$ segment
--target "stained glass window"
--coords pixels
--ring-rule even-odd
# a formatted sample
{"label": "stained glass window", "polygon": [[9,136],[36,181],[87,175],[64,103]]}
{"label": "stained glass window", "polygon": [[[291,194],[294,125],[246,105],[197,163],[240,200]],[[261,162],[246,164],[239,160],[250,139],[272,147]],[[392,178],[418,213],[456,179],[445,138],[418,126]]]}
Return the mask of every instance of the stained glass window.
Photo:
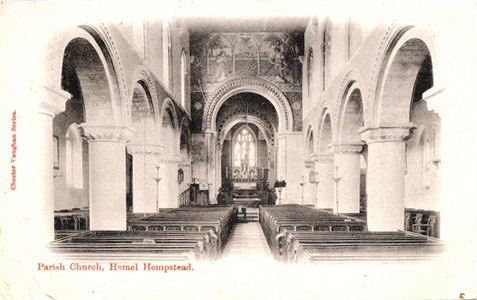
{"label": "stained glass window", "polygon": [[255,167],[256,163],[256,143],[254,138],[249,128],[245,127],[239,130],[241,131],[236,135],[234,143],[234,167]]}

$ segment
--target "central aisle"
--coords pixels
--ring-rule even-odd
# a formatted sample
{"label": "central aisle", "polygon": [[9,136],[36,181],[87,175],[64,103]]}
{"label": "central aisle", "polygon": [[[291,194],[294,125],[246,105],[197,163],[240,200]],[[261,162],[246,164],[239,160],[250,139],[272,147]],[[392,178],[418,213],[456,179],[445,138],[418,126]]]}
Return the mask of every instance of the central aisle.
{"label": "central aisle", "polygon": [[247,223],[238,223],[233,230],[224,250],[222,259],[239,259],[243,258],[266,259],[273,259],[269,248],[259,223],[257,222],[251,222]]}

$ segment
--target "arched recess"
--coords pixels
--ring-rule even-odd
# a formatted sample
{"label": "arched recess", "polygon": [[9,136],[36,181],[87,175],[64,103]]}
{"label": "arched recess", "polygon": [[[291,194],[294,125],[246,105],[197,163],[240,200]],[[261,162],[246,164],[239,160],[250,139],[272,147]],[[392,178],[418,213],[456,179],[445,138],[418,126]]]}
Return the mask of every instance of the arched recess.
{"label": "arched recess", "polygon": [[180,152],[182,159],[185,159],[189,157],[190,153],[190,137],[191,133],[190,132],[190,127],[188,119],[184,117],[181,122],[180,130],[179,147]]}
{"label": "arched recess", "polygon": [[339,107],[341,108],[338,132],[338,139],[337,137],[338,144],[350,145],[351,144],[355,145],[362,144],[361,137],[359,132],[364,125],[364,111],[361,90],[357,82],[351,81],[346,88],[341,101],[342,105]]}
{"label": "arched recess", "polygon": [[[367,209],[368,229],[378,231],[399,230],[404,228],[404,214],[405,208],[411,207],[431,210],[435,210],[439,202],[439,194],[432,194],[440,188],[436,179],[434,187],[426,191],[424,187],[416,185],[423,173],[421,163],[413,163],[412,157],[421,150],[419,142],[413,141],[415,129],[421,126],[426,130],[433,129],[438,137],[440,119],[428,111],[422,96],[424,92],[434,86],[434,72],[439,70],[435,66],[433,39],[430,33],[416,27],[408,26],[398,30],[389,43],[384,55],[375,92],[372,113],[374,127],[364,133],[369,142],[368,149],[368,162],[367,187],[368,199]],[[424,193],[428,195],[431,200],[427,203],[422,201]],[[393,185],[386,186],[383,191],[384,182],[393,182]],[[417,117],[416,111],[417,106],[422,117]]]}
{"label": "arched recess", "polygon": [[[159,96],[158,92],[156,88],[157,80],[156,78],[146,66],[140,65],[135,71],[133,75],[129,90],[134,91],[138,84],[140,84],[145,92],[148,98],[151,103],[151,108],[155,122],[158,124],[160,123],[160,116],[161,108],[159,104]],[[131,122],[132,112],[132,106],[133,104],[131,100],[128,105],[129,117],[129,122]],[[132,100],[135,96],[133,94],[130,99]]]}
{"label": "arched recess", "polygon": [[338,211],[352,213],[359,213],[365,207],[366,199],[366,191],[365,187],[366,181],[366,163],[365,158],[362,154],[366,147],[361,141],[361,136],[360,131],[364,125],[364,119],[363,104],[360,87],[356,81],[350,81],[346,88],[341,101],[341,111],[339,116],[337,144],[336,149],[338,151],[334,153],[334,164],[336,176],[340,177],[340,184],[337,188],[340,197],[337,197],[337,201]]}
{"label": "arched recess", "polygon": [[278,132],[292,131],[293,127],[293,117],[290,105],[287,99],[279,89],[273,84],[263,79],[245,77],[243,78],[238,78],[230,79],[215,90],[215,91],[207,102],[205,107],[202,126],[204,131],[216,132],[216,120],[217,114],[222,104],[231,97],[238,94],[248,92],[257,94],[262,96],[270,101],[277,112],[279,121]]}
{"label": "arched recess", "polygon": [[157,132],[156,129],[156,121],[154,111],[154,106],[151,94],[145,81],[140,80],[136,84],[133,90],[131,114],[131,123],[134,130],[134,135],[131,142],[132,144],[141,145],[153,144],[156,140],[155,136]]}
{"label": "arched recess", "polygon": [[417,77],[424,62],[427,60],[431,63],[433,73],[437,73],[436,67],[434,61],[434,46],[432,37],[429,33],[420,29],[409,26],[399,30],[396,34],[386,50],[380,70],[377,84],[373,108],[373,123],[376,125],[389,123],[394,124],[401,124],[409,122],[410,118],[410,111]]}
{"label": "arched recess", "polygon": [[332,116],[328,107],[324,106],[319,117],[319,126],[317,129],[318,134],[317,143],[317,147],[315,151],[317,155],[317,159],[315,161],[315,168],[317,173],[316,177],[318,184],[317,188],[316,205],[317,208],[330,209],[334,208],[334,185],[333,178],[333,159],[331,146],[334,129]]}
{"label": "arched recess", "polygon": [[314,137],[313,129],[311,125],[308,128],[306,136],[305,148],[306,150],[306,159],[310,159],[315,152]]}
{"label": "arched recess", "polygon": [[[115,99],[114,88],[109,85],[109,80],[106,66],[104,66],[100,56],[96,51],[89,41],[83,38],[76,38],[68,44],[65,50],[62,86],[65,90],[74,89],[79,89],[76,91],[72,91],[76,94],[80,93],[84,103],[85,119],[87,123],[99,125],[114,125],[110,122],[114,122],[115,110],[118,106],[114,102]],[[75,87],[71,86],[72,81],[65,80],[65,78],[75,78]]]}
{"label": "arched recess", "polygon": [[333,131],[332,128],[332,123],[331,114],[329,110],[325,108],[322,113],[321,116],[320,120],[321,120],[319,129],[318,148],[318,154],[324,155],[331,154],[332,152],[330,146],[332,142]]}
{"label": "arched recess", "polygon": [[[218,186],[222,186],[224,183],[228,183],[226,179],[228,175],[224,174],[228,171],[223,169],[228,165],[233,166],[233,161],[230,162],[227,158],[228,156],[231,160],[234,156],[233,145],[234,138],[243,126],[251,127],[250,125],[256,126],[259,135],[265,138],[265,148],[267,152],[267,164],[263,167],[269,171],[268,175],[268,180],[275,180],[276,169],[275,138],[275,133],[274,129],[270,129],[269,125],[261,119],[255,116],[239,114],[228,120],[224,125],[219,134],[219,153],[216,166],[217,166],[216,170],[217,174],[222,174],[217,178],[218,182]],[[259,140],[254,131],[252,130],[257,147],[256,152],[257,162],[259,159]],[[230,144],[226,144],[226,140],[233,130],[234,133],[230,140]]]}
{"label": "arched recess", "polygon": [[[46,46],[46,54],[43,58],[43,63],[48,70],[50,74],[41,84],[56,90],[62,89],[64,66],[70,64],[75,60],[77,67],[76,72],[85,74],[90,73],[92,77],[82,76],[81,88],[93,91],[84,95],[85,106],[92,108],[85,117],[87,122],[96,124],[109,125],[128,125],[128,87],[124,79],[124,75],[122,71],[122,64],[112,40],[109,36],[106,26],[81,25],[77,27],[67,28],[52,35]],[[100,111],[109,112],[108,118],[100,118],[94,112],[99,105]],[[78,58],[74,58],[72,50],[77,51]],[[79,59],[84,56],[84,60]]]}
{"label": "arched recess", "polygon": [[271,132],[267,125],[264,121],[259,118],[255,116],[249,116],[240,114],[235,116],[229,120],[227,122],[223,127],[222,131],[220,132],[219,143],[221,145],[223,145],[223,142],[227,135],[234,126],[240,123],[246,122],[251,123],[258,127],[264,136],[268,146],[273,146],[274,142],[274,132]]}
{"label": "arched recess", "polygon": [[119,86],[112,60],[105,43],[92,28],[84,26],[84,28],[75,28],[59,42],[61,53],[60,59],[51,60],[52,70],[56,69],[60,63],[60,73],[59,77],[53,76],[55,80],[59,79],[60,89],[69,92],[73,97],[66,103],[66,110],[54,118],[53,123],[54,135],[59,137],[59,144],[60,150],[65,156],[64,164],[59,167],[65,171],[64,183],[59,181],[61,177],[55,178],[55,194],[68,188],[69,204],[56,203],[56,207],[64,208],[70,206],[75,207],[86,206],[87,194],[88,183],[86,182],[88,177],[88,161],[83,161],[88,152],[88,145],[79,137],[83,134],[77,124],[84,123],[99,125],[116,125],[126,120],[119,90]]}
{"label": "arched recess", "polygon": [[161,140],[164,144],[164,147],[168,155],[173,155],[179,152],[179,144],[177,141],[177,137],[176,135],[179,129],[178,117],[173,102],[170,98],[166,98],[163,102],[160,115],[161,123],[161,130],[160,137],[161,135]]}

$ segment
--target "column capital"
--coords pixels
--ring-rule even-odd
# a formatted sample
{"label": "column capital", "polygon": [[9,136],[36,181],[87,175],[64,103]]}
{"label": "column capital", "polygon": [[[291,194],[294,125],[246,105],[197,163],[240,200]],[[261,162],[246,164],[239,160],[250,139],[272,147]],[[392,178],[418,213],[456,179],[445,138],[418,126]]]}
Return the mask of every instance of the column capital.
{"label": "column capital", "polygon": [[126,143],[131,140],[132,136],[134,130],[127,126],[102,125],[91,125],[87,123],[83,123],[81,126],[84,132],[84,137],[89,141],[99,141],[122,142]]}
{"label": "column capital", "polygon": [[311,157],[312,160],[316,163],[333,163],[334,160],[333,155],[329,154],[313,154]]}
{"label": "column capital", "polygon": [[363,145],[361,144],[337,144],[329,146],[334,154],[343,153],[360,153],[363,149]]}
{"label": "column capital", "polygon": [[127,150],[131,155],[138,154],[159,155],[163,153],[164,149],[164,145],[152,144],[147,144],[143,145],[139,144],[128,144],[127,146]]}
{"label": "column capital", "polygon": [[361,139],[367,143],[367,144],[385,142],[403,142],[409,138],[411,134],[412,129],[416,128],[415,124],[409,123],[404,124],[382,124],[378,127],[368,127],[362,128],[359,132],[361,135]]}
{"label": "column capital", "polygon": [[50,115],[48,116],[54,117],[65,110],[65,104],[72,96],[67,92],[63,90],[59,90],[50,88],[45,86],[35,88],[34,95],[39,98],[36,99],[39,112],[43,114]]}

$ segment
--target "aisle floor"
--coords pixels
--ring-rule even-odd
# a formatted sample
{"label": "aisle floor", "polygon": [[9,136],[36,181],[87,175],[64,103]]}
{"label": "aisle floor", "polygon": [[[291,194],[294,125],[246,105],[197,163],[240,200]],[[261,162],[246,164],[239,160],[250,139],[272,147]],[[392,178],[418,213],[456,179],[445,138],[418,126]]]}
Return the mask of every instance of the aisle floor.
{"label": "aisle floor", "polygon": [[250,222],[248,223],[238,223],[233,230],[224,250],[222,259],[238,259],[245,258],[264,259],[268,260],[273,258],[264,235],[259,223],[257,222]]}

